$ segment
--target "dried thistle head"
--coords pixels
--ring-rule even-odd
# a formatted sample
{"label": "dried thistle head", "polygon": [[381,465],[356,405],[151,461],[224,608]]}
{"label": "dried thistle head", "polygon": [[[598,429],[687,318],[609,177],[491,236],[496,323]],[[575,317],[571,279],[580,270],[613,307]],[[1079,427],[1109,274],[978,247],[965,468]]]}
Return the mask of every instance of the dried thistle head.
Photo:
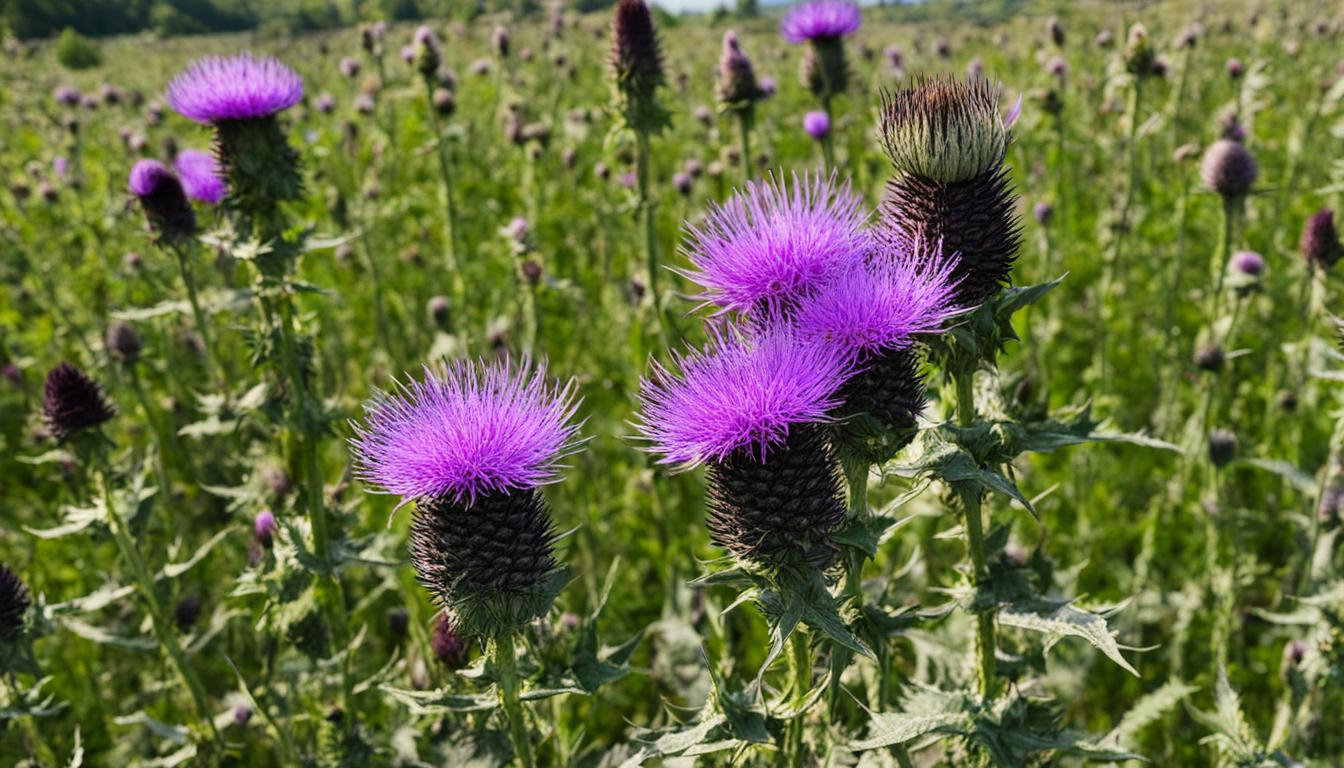
{"label": "dried thistle head", "polygon": [[1011,121],[998,112],[1003,88],[982,78],[958,79],[947,77],[918,79],[913,86],[882,94],[879,134],[883,147],[897,171],[944,183],[966,181],[996,169],[1003,161],[1011,138]]}
{"label": "dried thistle head", "polygon": [[652,99],[656,89],[665,83],[664,63],[660,45],[649,8],[643,0],[619,0],[615,7],[612,26],[610,64],[617,88],[630,99]]}

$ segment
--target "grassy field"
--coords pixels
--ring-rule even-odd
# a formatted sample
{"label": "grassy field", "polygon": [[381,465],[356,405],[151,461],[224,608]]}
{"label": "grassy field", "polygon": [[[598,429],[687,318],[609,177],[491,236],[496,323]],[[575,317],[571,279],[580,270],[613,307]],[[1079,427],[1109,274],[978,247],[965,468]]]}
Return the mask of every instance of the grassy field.
{"label": "grassy field", "polygon": [[[539,765],[980,765],[1073,764],[1092,758],[1167,766],[1339,765],[1344,758],[1344,557],[1336,543],[1344,481],[1337,276],[1304,260],[1299,244],[1307,218],[1342,201],[1340,6],[1299,3],[1034,3],[1031,13],[977,23],[951,16],[903,24],[887,9],[865,9],[862,29],[844,41],[852,77],[833,104],[832,165],[802,122],[819,105],[798,78],[802,49],[781,39],[778,20],[658,19],[668,84],[657,92],[671,122],[650,140],[646,200],[635,177],[639,143],[613,128],[609,14],[436,25],[452,80],[429,84],[398,55],[416,26],[395,24],[369,53],[358,29],[286,39],[238,36],[106,40],[102,67],[72,74],[42,45],[15,46],[0,59],[0,275],[0,561],[26,584],[34,601],[14,639],[0,639],[0,763],[42,765],[509,765],[519,719]],[[932,436],[955,418],[957,386],[929,340],[928,403],[915,444],[867,475],[870,506],[887,523],[862,574],[862,593],[887,619],[874,662],[857,654],[827,702],[834,637],[809,623],[816,668],[799,691],[797,661],[766,664],[780,617],[733,601],[760,585],[694,580],[730,568],[705,527],[705,472],[670,472],[638,439],[640,377],[707,339],[684,232],[752,175],[835,171],[875,210],[894,171],[877,138],[880,94],[926,74],[974,70],[1004,84],[1003,112],[1023,100],[1006,158],[1023,228],[1012,284],[1061,283],[1011,319],[1017,336],[972,382],[982,437],[1031,433],[996,476],[1021,495],[985,494],[993,573],[1029,573],[1035,609],[1009,599],[985,613],[949,469],[930,460]],[[520,645],[525,715],[509,717],[495,697],[500,671],[472,641],[464,674],[435,658],[435,607],[406,554],[412,511],[356,479],[350,446],[365,400],[431,361],[506,354],[546,359],[550,377],[576,380],[583,445],[545,492],[573,578]],[[167,82],[194,58],[243,50],[277,57],[303,77],[304,100],[280,116],[302,166],[302,194],[281,206],[287,241],[306,248],[282,280],[259,280],[267,256],[240,234],[229,206],[196,206],[198,233],[175,249],[154,244],[126,180],[134,161],[211,145],[211,133],[163,104]],[[44,376],[64,360],[98,380],[119,411],[94,441],[56,441],[42,418]],[[757,104],[748,163],[740,162],[740,127],[715,101],[721,40],[729,26],[775,94]],[[1229,202],[1200,178],[1206,148],[1237,132],[1260,169],[1250,195]],[[998,683],[976,690],[977,619],[998,614]],[[1161,71],[1126,72],[1127,35],[1142,22]],[[129,322],[144,344],[134,363],[114,356],[108,327]],[[1257,251],[1267,266],[1257,279],[1226,266],[1235,251]],[[178,258],[199,292],[208,340],[194,321]],[[1234,433],[1235,458],[1211,460],[1210,434]],[[255,534],[263,510],[281,521],[269,548]],[[63,105],[53,95],[62,86],[92,97],[90,105]],[[286,373],[278,346],[293,343],[303,374]],[[431,108],[436,86],[452,93],[450,115]],[[329,530],[313,532],[314,486]],[[511,32],[506,56],[491,43],[499,24]],[[281,308],[286,333],[259,332]],[[660,258],[650,287],[647,242]]]}

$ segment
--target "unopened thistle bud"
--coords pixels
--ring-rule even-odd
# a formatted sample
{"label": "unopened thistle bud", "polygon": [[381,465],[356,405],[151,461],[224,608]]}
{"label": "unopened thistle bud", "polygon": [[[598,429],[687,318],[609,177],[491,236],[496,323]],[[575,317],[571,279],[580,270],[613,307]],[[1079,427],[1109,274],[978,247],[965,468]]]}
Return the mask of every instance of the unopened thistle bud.
{"label": "unopened thistle bud", "polygon": [[665,81],[662,53],[649,8],[643,0],[619,0],[615,7],[612,26],[610,64],[615,90],[617,109],[626,125],[638,132],[656,133],[666,126],[668,119],[667,113],[657,101],[656,91]]}
{"label": "unopened thistle bud", "polygon": [[502,59],[509,56],[511,44],[511,34],[507,27],[500,25],[495,28],[492,34],[491,41],[492,48],[497,56]]}
{"label": "unopened thistle bud", "polygon": [[196,225],[195,214],[189,203],[181,181],[160,162],[153,160],[145,159],[136,162],[129,175],[128,189],[139,201],[155,238],[171,243],[184,241],[194,234]]}
{"label": "unopened thistle bud", "polygon": [[121,321],[116,321],[108,327],[105,337],[105,347],[109,355],[118,361],[128,364],[133,364],[139,360],[143,344],[142,338],[131,324]]}
{"label": "unopened thistle bud", "polygon": [[1209,435],[1208,447],[1210,460],[1216,468],[1222,468],[1236,458],[1238,451],[1238,441],[1236,435],[1232,431],[1222,428],[1216,428]]}
{"label": "unopened thistle bud", "polygon": [[895,170],[882,203],[879,237],[888,242],[941,243],[941,251],[959,256],[953,275],[958,283],[959,302],[967,307],[981,303],[1008,281],[1019,244],[1020,229],[1013,191],[1004,162],[1016,110],[1006,118],[999,113],[1000,88],[982,79],[960,80],[942,78],[924,80],[885,96],[881,111],[880,138]]}
{"label": "unopened thistle bud", "polygon": [[0,563],[0,643],[13,641],[23,633],[26,621],[26,615],[32,604],[30,593],[19,576],[6,565]]}
{"label": "unopened thistle bud", "polygon": [[1153,74],[1153,66],[1155,55],[1145,26],[1136,22],[1129,30],[1124,59],[1126,70],[1135,77],[1144,78]]}
{"label": "unopened thistle bud", "polygon": [[716,91],[717,98],[725,110],[750,118],[754,110],[754,106],[763,96],[755,75],[752,63],[741,49],[737,33],[730,30],[724,34],[722,52],[719,64],[719,78]]}
{"label": "unopened thistle bud", "polygon": [[1201,177],[1205,185],[1211,190],[1226,198],[1240,198],[1247,194],[1251,189],[1258,176],[1258,166],[1252,154],[1241,143],[1228,139],[1220,139],[1206,150],[1201,167]]}
{"label": "unopened thistle bud", "polygon": [[556,460],[574,450],[575,427],[569,423],[575,409],[572,385],[561,388],[546,384],[543,370],[516,369],[506,361],[494,364],[457,364],[425,369],[425,379],[408,383],[395,394],[383,395],[366,405],[367,423],[352,441],[360,476],[385,492],[417,500],[410,536],[411,561],[418,578],[464,634],[492,636],[512,632],[547,610],[555,594],[550,584],[558,566],[553,556],[555,533],[540,485],[555,480]]}
{"label": "unopened thistle bud", "polygon": [[1053,43],[1057,46],[1063,46],[1065,42],[1065,31],[1063,25],[1057,17],[1051,17],[1047,23],[1047,31]]}
{"label": "unopened thistle bud", "polygon": [[432,95],[432,103],[435,110],[440,116],[449,117],[454,113],[456,104],[453,92],[446,88],[441,87],[435,89]]}
{"label": "unopened thistle bud", "polygon": [[1216,373],[1222,370],[1225,360],[1225,355],[1221,347],[1216,344],[1210,344],[1197,349],[1194,355],[1194,362],[1197,368],[1207,372]]}
{"label": "unopened thistle bud", "polygon": [[172,108],[188,119],[215,128],[215,154],[227,180],[231,198],[236,205],[250,211],[268,211],[279,201],[296,199],[302,191],[297,152],[289,145],[277,115],[295,104],[303,97],[303,81],[297,74],[275,59],[254,57],[246,53],[228,57],[206,57],[195,61],[169,83],[166,99]]}
{"label": "unopened thistle bud", "polygon": [[43,419],[51,434],[59,440],[64,441],[87,429],[96,427],[108,421],[115,416],[116,410],[98,383],[70,363],[63,362],[48,373],[45,381],[42,408]]}
{"label": "unopened thistle bud", "polygon": [[258,542],[267,549],[271,548],[277,528],[277,523],[273,513],[269,510],[262,510],[256,517],[254,521],[254,534]]}
{"label": "unopened thistle bud", "polygon": [[1338,236],[1334,220],[1333,210],[1321,209],[1310,217],[1304,226],[1300,242],[1300,250],[1308,265],[1319,270],[1328,270],[1339,260],[1344,251]]}
{"label": "unopened thistle bud", "polygon": [[419,26],[414,34],[412,47],[413,51],[412,60],[416,68],[424,78],[429,79],[434,78],[442,62],[442,47],[438,38],[428,26]]}
{"label": "unopened thistle bud", "polygon": [[451,617],[446,614],[440,613],[433,621],[430,640],[432,650],[436,659],[448,669],[459,669],[466,665],[469,648],[466,639],[460,634]]}

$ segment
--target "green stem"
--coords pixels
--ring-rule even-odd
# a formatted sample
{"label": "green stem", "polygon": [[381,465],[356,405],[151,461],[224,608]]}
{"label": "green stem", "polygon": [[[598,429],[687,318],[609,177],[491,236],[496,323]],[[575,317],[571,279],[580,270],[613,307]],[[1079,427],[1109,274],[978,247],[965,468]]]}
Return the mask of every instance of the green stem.
{"label": "green stem", "polygon": [[510,737],[517,762],[524,768],[531,768],[534,764],[531,742],[523,708],[519,697],[520,691],[515,655],[514,635],[507,634],[491,640],[488,652],[496,673],[500,702],[509,723]]}
{"label": "green stem", "polygon": [[828,96],[822,100],[823,110],[827,117],[828,129],[822,138],[821,143],[825,165],[825,171],[829,172],[835,169],[833,137],[835,130],[835,126],[832,113],[831,99]]}
{"label": "green stem", "polygon": [[[989,570],[985,548],[980,493],[974,490],[964,490],[959,492],[964,508],[964,525],[968,551],[973,566],[974,582],[977,587],[989,578]],[[997,687],[996,672],[996,635],[995,616],[991,610],[977,614],[976,650],[978,659],[978,683],[980,696],[987,700],[995,696]],[[958,424],[963,428],[971,426],[976,420],[973,379],[975,374],[971,370],[955,376],[957,395]]]}
{"label": "green stem", "polygon": [[655,224],[655,207],[649,195],[650,158],[651,150],[648,132],[638,131],[637,136],[636,156],[637,188],[638,197],[637,206],[643,221],[648,284],[648,289],[660,329],[664,335],[664,340],[669,346],[673,343],[662,308],[661,292],[658,286],[659,264]]}
{"label": "green stem", "polygon": [[[131,534],[128,524],[113,499],[110,478],[112,472],[106,446],[100,444],[97,450],[100,480],[100,489],[114,539],[123,558],[130,568],[137,587],[150,615],[153,630],[159,645],[166,654],[191,693],[199,716],[209,729],[221,749],[225,747],[223,739],[215,725],[204,687],[181,647],[172,625],[158,599],[154,579]],[[104,441],[103,435],[95,434],[95,440]]]}
{"label": "green stem", "polygon": [[792,677],[792,702],[796,714],[789,722],[787,732],[786,757],[788,765],[798,767],[807,765],[804,739],[805,717],[801,710],[811,688],[813,667],[810,648],[807,635],[796,627],[790,637],[790,669]]}
{"label": "green stem", "polygon": [[431,119],[436,141],[436,152],[445,193],[446,209],[446,236],[445,267],[449,273],[453,295],[453,317],[457,319],[454,324],[456,330],[465,335],[467,328],[465,306],[465,283],[458,264],[457,216],[454,191],[455,176],[453,171],[450,149],[444,141],[443,131],[439,115],[433,104],[433,84],[426,78],[425,83],[428,109]]}
{"label": "green stem", "polygon": [[751,124],[752,120],[747,111],[739,111],[738,114],[741,161],[744,182],[752,180],[752,165],[750,139]]}
{"label": "green stem", "polygon": [[172,250],[176,256],[181,276],[187,292],[197,332],[201,338],[206,362],[207,374],[211,381],[218,385],[222,385],[222,380],[218,378],[220,373],[214,357],[213,347],[207,321],[201,309],[194,278],[187,260],[187,255],[180,246],[173,246]]}

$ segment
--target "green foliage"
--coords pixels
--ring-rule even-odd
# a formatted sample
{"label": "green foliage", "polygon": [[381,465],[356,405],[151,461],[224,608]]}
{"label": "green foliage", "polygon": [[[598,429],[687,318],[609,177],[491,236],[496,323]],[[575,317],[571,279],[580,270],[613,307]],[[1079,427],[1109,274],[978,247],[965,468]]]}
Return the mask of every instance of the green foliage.
{"label": "green foliage", "polygon": [[56,43],[56,51],[57,59],[64,68],[71,70],[80,70],[93,68],[99,66],[102,62],[102,54],[97,46],[70,27],[66,27],[59,36]]}

